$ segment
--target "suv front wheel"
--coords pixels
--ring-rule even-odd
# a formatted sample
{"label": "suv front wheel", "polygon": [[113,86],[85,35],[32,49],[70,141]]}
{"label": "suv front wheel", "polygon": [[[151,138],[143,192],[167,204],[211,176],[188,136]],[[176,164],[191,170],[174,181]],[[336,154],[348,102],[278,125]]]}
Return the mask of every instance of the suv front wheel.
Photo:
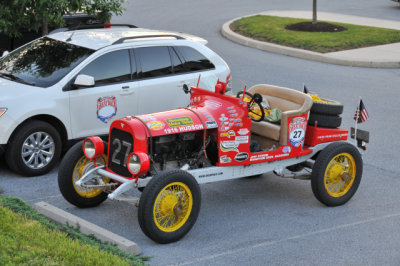
{"label": "suv front wheel", "polygon": [[6,160],[9,167],[18,173],[25,176],[33,176],[42,175],[50,171],[59,160],[61,152],[61,137],[57,130],[50,124],[42,121],[32,120],[27,122],[17,129],[14,133],[8,145],[6,153]]}

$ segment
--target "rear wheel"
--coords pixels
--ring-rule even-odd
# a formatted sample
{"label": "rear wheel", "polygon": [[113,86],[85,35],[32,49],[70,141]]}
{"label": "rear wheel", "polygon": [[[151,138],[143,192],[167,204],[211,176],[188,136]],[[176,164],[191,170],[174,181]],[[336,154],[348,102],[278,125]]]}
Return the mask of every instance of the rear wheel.
{"label": "rear wheel", "polygon": [[[75,182],[79,180],[82,176],[95,167],[94,161],[85,157],[82,148],[83,141],[80,141],[71,148],[64,157],[59,167],[58,180],[59,189],[64,198],[69,202],[74,205],[81,208],[92,207],[97,206],[107,199],[107,193],[103,192],[103,190],[95,188],[81,188],[76,186]],[[109,178],[103,179],[98,178],[91,181],[91,185],[98,185],[101,183],[107,184],[110,180]],[[106,161],[106,156],[104,155],[96,160],[97,164],[101,164],[105,165]]]}
{"label": "rear wheel", "polygon": [[312,190],[315,196],[319,201],[328,206],[338,206],[347,202],[356,192],[361,180],[363,167],[362,164],[362,158],[357,148],[350,144],[346,143],[333,143],[326,147],[318,156],[315,162],[312,172],[312,177],[311,182]]}
{"label": "rear wheel", "polygon": [[163,172],[153,177],[151,181],[146,186],[141,196],[138,211],[138,217],[140,226],[145,234],[153,240],[159,243],[168,243],[177,241],[187,234],[196,221],[200,210],[201,196],[199,186],[193,176],[186,172],[181,170],[172,170]]}

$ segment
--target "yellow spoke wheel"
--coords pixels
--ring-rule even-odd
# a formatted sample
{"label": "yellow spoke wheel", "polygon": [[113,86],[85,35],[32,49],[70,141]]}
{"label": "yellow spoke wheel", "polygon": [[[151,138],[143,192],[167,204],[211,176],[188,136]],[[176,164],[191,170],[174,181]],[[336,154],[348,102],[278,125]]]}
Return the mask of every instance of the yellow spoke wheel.
{"label": "yellow spoke wheel", "polygon": [[325,188],[329,194],[333,197],[340,197],[344,195],[348,192],[352,185],[355,179],[356,173],[355,162],[353,156],[348,153],[340,153],[333,158],[329,163],[326,169],[324,176],[324,180]]}
{"label": "yellow spoke wheel", "polygon": [[311,184],[314,195],[319,201],[329,206],[337,206],[346,203],[354,194],[358,188],[362,174],[362,159],[358,150],[355,146],[348,143],[339,142],[328,145],[325,149],[321,151],[317,157],[313,168],[312,175]]}
{"label": "yellow spoke wheel", "polygon": [[[75,185],[76,182],[80,179],[81,179],[84,174],[96,167],[93,160],[86,158],[86,156],[82,156],[78,161],[75,166],[73,171],[72,180],[73,185],[77,193],[81,196],[87,198],[93,198],[99,195],[103,192],[101,189],[91,188],[80,188]],[[96,160],[97,164],[100,165],[105,165],[106,163],[106,157],[104,154],[103,156],[97,159]],[[109,178],[103,180],[104,184],[109,183]],[[93,185],[98,185],[97,183],[93,183]]]}
{"label": "yellow spoke wheel", "polygon": [[180,182],[174,182],[164,187],[157,196],[154,204],[153,213],[153,218],[157,227],[161,230],[165,232],[172,232],[177,230],[182,227],[188,219],[191,212],[193,203],[193,199],[192,194],[189,188],[184,183]]}
{"label": "yellow spoke wheel", "polygon": [[[75,182],[82,178],[87,172],[96,167],[93,160],[87,159],[84,155],[82,148],[83,141],[80,141],[73,146],[65,155],[59,167],[58,180],[59,189],[65,199],[72,204],[78,207],[84,208],[97,206],[107,199],[107,194],[102,189],[94,188],[82,188],[76,187]],[[96,179],[90,182],[89,185],[102,185],[110,182],[109,177],[104,179]],[[101,164],[105,165],[107,160],[106,155],[104,155],[97,160],[97,165]]]}
{"label": "yellow spoke wheel", "polygon": [[199,186],[193,176],[186,171],[178,170],[168,170],[160,173],[154,176],[147,185],[142,193],[139,204],[138,215],[139,224],[143,232],[150,238],[159,243],[170,243],[178,240],[188,233],[194,224],[199,214],[201,198]]}

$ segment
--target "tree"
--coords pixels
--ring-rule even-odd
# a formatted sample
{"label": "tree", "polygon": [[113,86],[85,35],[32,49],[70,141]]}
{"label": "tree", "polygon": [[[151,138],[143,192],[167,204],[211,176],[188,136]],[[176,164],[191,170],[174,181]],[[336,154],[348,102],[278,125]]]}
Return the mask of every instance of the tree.
{"label": "tree", "polygon": [[317,24],[317,0],[313,0],[313,17],[312,24]]}
{"label": "tree", "polygon": [[122,14],[123,10],[122,3],[123,5],[124,0],[0,0],[0,33],[4,33],[10,37],[20,37],[22,31],[33,31],[38,32],[41,28],[43,36],[47,34],[49,25],[53,27],[60,27],[64,25],[63,15],[70,14],[78,12],[82,12],[92,16],[100,21],[104,22],[109,20],[113,14],[118,15]]}

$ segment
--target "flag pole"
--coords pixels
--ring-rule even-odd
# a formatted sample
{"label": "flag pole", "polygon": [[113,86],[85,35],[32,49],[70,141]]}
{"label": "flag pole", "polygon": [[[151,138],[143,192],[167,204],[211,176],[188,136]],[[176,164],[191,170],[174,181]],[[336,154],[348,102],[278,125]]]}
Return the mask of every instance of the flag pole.
{"label": "flag pole", "polygon": [[358,121],[361,114],[360,115],[361,109],[360,111],[361,96],[359,96],[359,102],[358,102],[356,114],[358,115],[356,115],[355,128],[355,133],[354,138],[356,146],[357,144],[357,133]]}

